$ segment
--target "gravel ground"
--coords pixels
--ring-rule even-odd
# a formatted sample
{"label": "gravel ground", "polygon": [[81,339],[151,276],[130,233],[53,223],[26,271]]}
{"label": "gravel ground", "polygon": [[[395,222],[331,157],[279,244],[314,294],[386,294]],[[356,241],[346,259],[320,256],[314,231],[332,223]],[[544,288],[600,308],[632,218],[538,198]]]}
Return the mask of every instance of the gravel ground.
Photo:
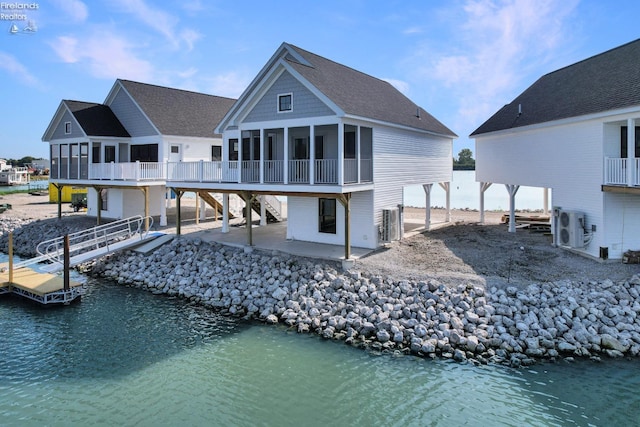
{"label": "gravel ground", "polygon": [[[550,236],[521,229],[514,233],[509,233],[506,225],[499,223],[503,212],[487,212],[484,225],[478,225],[479,213],[473,211],[453,210],[451,219],[455,225],[442,227],[428,232],[418,232],[400,242],[395,242],[357,261],[356,268],[398,279],[436,280],[452,286],[469,283],[491,286],[519,285],[564,280],[580,282],[596,282],[610,279],[615,282],[628,279],[634,274],[640,274],[640,265],[629,265],[618,262],[600,262],[552,246]],[[25,220],[50,220],[57,217],[57,205],[48,203],[48,196],[33,196],[26,194],[1,195],[0,204],[9,203],[13,207],[0,215],[0,219],[17,218]],[[424,222],[425,209],[407,208],[404,212],[408,230]],[[445,210],[435,208],[431,213],[432,221],[438,227],[444,220]],[[75,213],[66,202],[62,207],[63,217],[79,216],[85,220],[84,212]]]}
{"label": "gravel ground", "polygon": [[[523,285],[564,280],[579,282],[595,282],[610,279],[615,282],[625,280],[640,272],[640,265],[623,264],[619,261],[603,262],[589,258],[552,246],[551,236],[518,228],[517,233],[508,233],[508,225],[499,223],[503,213],[488,213],[484,225],[478,224],[479,216],[477,212],[458,211],[453,216],[459,216],[455,225],[417,234],[402,241],[393,243],[358,261],[359,268],[396,278],[403,277],[422,280],[435,279],[451,286],[469,282],[489,286]],[[423,212],[414,216],[425,216]],[[444,213],[437,212],[433,217]]]}

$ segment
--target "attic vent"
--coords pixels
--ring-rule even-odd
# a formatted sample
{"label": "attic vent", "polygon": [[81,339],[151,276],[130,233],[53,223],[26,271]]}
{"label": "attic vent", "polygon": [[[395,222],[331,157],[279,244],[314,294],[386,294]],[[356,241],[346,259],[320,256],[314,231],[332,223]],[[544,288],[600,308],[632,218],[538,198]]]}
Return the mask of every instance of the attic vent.
{"label": "attic vent", "polygon": [[518,117],[522,115],[522,104],[518,104]]}
{"label": "attic vent", "polygon": [[422,119],[421,118],[420,108],[418,107],[416,111],[416,116],[418,119]]}

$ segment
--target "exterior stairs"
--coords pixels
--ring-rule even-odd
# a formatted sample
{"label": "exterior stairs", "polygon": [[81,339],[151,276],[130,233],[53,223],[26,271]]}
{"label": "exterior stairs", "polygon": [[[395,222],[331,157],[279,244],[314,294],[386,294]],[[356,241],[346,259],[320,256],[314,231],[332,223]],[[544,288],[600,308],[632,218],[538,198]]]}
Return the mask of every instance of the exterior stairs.
{"label": "exterior stairs", "polygon": [[259,214],[261,209],[261,198],[264,198],[264,202],[267,219],[267,222],[271,223],[276,222],[280,222],[283,220],[281,203],[279,199],[274,196],[268,195],[260,196],[254,198],[252,202],[252,209]]}

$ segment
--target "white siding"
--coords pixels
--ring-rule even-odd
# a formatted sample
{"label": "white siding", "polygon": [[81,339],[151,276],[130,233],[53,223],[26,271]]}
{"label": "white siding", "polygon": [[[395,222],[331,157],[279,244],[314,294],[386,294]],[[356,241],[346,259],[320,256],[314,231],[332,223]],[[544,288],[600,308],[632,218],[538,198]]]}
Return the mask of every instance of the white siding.
{"label": "white siding", "polygon": [[[344,230],[345,224],[344,207],[340,202],[336,201],[336,213],[337,219],[336,234],[322,233],[318,232],[319,210],[318,198],[308,197],[294,197],[288,196],[287,239],[306,241],[337,245],[344,245]],[[377,247],[377,227],[373,224],[372,206],[373,192],[360,192],[352,194],[351,205],[351,246],[373,249]]]}
{"label": "white siding", "polygon": [[552,205],[567,210],[573,210],[585,213],[586,226],[589,231],[594,224],[597,231],[593,236],[593,240],[583,251],[595,257],[599,257],[599,247],[604,245],[604,217],[602,185],[603,179],[603,137],[605,132],[602,122],[595,120],[516,132],[476,138],[476,180],[480,182],[488,182],[552,188]]}
{"label": "white siding", "polygon": [[425,135],[419,133],[381,127],[375,127],[373,131],[374,171],[375,193],[373,218],[376,229],[381,224],[382,216],[382,210],[386,208],[394,208],[403,203],[403,187],[411,185],[444,182],[450,182],[452,178],[452,139]]}
{"label": "white siding", "polygon": [[606,221],[602,230],[595,235],[601,235],[603,239],[594,247],[598,250],[600,246],[608,247],[609,258],[614,259],[620,259],[626,250],[640,250],[640,196],[631,194],[604,193]]}
{"label": "white siding", "polygon": [[[145,207],[143,190],[137,189],[129,189],[109,188],[107,209],[101,213],[101,217],[105,219],[122,219],[137,215],[145,216],[144,205]],[[152,216],[159,216],[161,212],[162,203],[164,203],[165,191],[165,186],[155,186],[149,188],[149,214]],[[97,217],[97,193],[91,187],[87,193],[87,216]]]}

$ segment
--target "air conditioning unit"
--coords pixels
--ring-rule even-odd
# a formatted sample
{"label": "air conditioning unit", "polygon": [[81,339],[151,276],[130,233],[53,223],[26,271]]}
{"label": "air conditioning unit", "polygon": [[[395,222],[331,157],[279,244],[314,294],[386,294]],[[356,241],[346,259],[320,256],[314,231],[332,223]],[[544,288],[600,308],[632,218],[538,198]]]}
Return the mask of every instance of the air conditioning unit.
{"label": "air conditioning unit", "polygon": [[585,241],[585,217],[584,213],[580,212],[564,210],[560,210],[557,218],[558,224],[557,228],[558,238],[558,244],[562,246],[573,248],[580,248],[584,247]]}
{"label": "air conditioning unit", "polygon": [[382,219],[381,240],[384,242],[390,242],[394,240],[398,240],[399,228],[399,213],[397,209],[383,209],[382,214]]}

